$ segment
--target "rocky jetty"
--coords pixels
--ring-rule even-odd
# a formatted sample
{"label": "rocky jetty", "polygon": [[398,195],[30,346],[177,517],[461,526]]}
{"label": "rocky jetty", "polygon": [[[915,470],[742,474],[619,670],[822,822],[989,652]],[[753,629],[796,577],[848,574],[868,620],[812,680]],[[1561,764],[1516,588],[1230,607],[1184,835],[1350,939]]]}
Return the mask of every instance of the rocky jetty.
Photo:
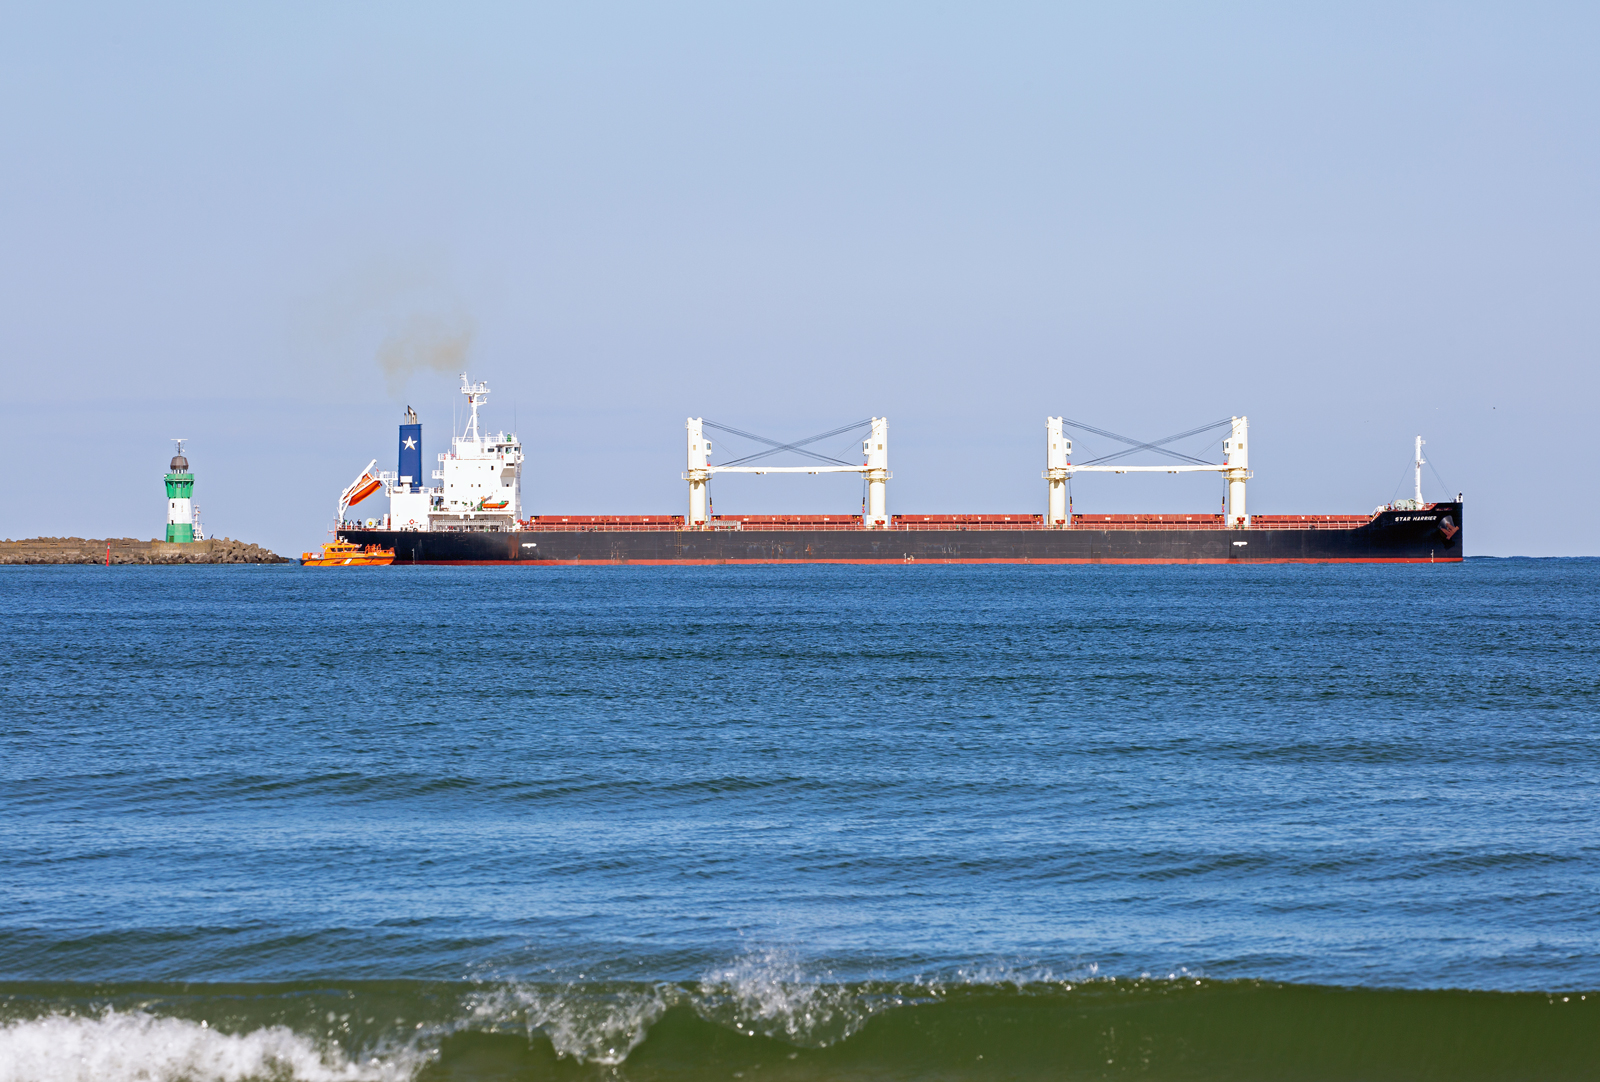
{"label": "rocky jetty", "polygon": [[0,541],[0,564],[106,564],[108,557],[111,564],[173,565],[178,564],[258,564],[295,562],[254,544],[224,538],[186,543],[173,543],[156,540],[142,541],[130,538],[92,539],[73,537],[41,537],[32,539]]}

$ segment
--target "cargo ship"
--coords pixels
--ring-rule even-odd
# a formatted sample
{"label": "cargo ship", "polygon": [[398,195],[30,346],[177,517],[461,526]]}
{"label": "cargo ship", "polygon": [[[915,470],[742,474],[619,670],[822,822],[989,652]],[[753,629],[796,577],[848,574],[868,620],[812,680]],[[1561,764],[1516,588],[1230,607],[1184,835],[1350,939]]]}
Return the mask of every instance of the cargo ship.
{"label": "cargo ship", "polygon": [[[1233,417],[1162,440],[1141,442],[1072,421],[1072,426],[1126,443],[1127,449],[1074,465],[1064,417],[1046,418],[1045,509],[1037,514],[891,514],[888,510],[888,421],[879,417],[803,440],[783,444],[693,417],[686,422],[688,506],[685,515],[524,515],[521,488],[523,448],[515,434],[481,429],[479,415],[490,388],[461,376],[469,418],[429,478],[423,478],[422,425],[411,409],[399,429],[398,470],[377,472],[375,459],[340,496],[335,529],[337,540],[394,551],[394,564],[507,564],[543,566],[599,564],[948,563],[1087,564],[1257,563],[1445,563],[1463,560],[1463,503],[1459,493],[1454,501],[1425,502],[1422,497],[1423,440],[1416,440],[1414,498],[1395,501],[1364,515],[1249,515],[1245,487],[1250,477],[1247,417]],[[860,515],[715,515],[707,489],[715,474],[858,473],[866,487]],[[1226,487],[1225,507],[1219,514],[1075,514],[1067,485],[1077,473],[1221,473]],[[706,428],[721,428],[769,446],[756,453],[715,466]],[[1228,429],[1220,464],[1171,451],[1168,444],[1214,427]],[[865,433],[860,464],[819,454],[807,446],[858,427]],[[350,507],[381,492],[388,496],[388,512],[361,521],[349,518]],[[1153,466],[1125,464],[1119,460],[1140,451],[1164,453],[1176,461]],[[803,466],[773,466],[759,461],[784,451],[809,459]]]}

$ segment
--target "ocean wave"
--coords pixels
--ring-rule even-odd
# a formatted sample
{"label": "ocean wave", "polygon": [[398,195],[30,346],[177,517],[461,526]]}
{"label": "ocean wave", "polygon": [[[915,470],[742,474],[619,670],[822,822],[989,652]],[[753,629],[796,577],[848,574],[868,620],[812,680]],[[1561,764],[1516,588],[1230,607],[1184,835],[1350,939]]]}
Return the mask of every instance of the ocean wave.
{"label": "ocean wave", "polygon": [[711,968],[694,981],[664,982],[595,980],[164,986],[0,985],[0,1082],[299,1082],[303,1080],[453,1082],[548,1078],[659,1082],[739,1077],[750,1082],[817,1082],[821,1080],[1014,1078],[1349,1079],[1436,1077],[1458,1079],[1591,1079],[1600,1077],[1600,996],[1587,992],[1531,993],[1369,989],[1210,979],[1182,972],[1128,978],[1000,964],[905,981],[838,981],[781,951],[759,951]]}
{"label": "ocean wave", "polygon": [[210,1027],[208,1021],[158,1016],[142,1011],[124,1012],[108,1010],[95,1017],[60,1014],[13,1022],[0,1027],[0,1082],[244,1082],[261,1079],[301,1082],[393,1082],[413,1078],[424,1059],[410,1049],[393,1050],[358,1061],[334,1044],[324,1044],[280,1024],[238,1033],[226,1033]]}
{"label": "ocean wave", "polygon": [[822,1048],[851,1036],[874,1014],[906,1003],[928,991],[919,985],[842,983],[831,980],[829,974],[810,974],[796,955],[772,949],[748,954],[708,970],[697,981],[642,984],[576,981],[558,985],[500,981],[465,997],[465,1010],[475,1027],[497,1032],[518,1024],[549,1041],[558,1056],[602,1065],[621,1065],[667,1012],[677,1008],[740,1036],[759,1036],[806,1048]]}

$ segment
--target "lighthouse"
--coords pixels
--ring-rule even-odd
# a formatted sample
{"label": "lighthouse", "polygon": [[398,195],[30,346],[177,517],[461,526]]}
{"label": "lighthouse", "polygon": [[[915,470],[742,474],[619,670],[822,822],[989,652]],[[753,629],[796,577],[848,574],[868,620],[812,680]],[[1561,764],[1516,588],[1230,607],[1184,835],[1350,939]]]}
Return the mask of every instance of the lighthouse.
{"label": "lighthouse", "polygon": [[194,541],[194,518],[192,500],[194,477],[189,471],[188,461],[183,452],[184,439],[175,439],[176,453],[171,460],[169,471],[164,477],[168,504],[168,514],[166,530],[166,541],[185,543]]}

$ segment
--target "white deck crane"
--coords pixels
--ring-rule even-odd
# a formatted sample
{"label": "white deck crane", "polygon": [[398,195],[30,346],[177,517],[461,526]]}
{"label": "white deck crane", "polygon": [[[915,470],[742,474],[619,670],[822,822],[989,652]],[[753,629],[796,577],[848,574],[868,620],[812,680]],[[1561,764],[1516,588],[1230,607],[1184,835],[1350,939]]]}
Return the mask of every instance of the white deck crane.
{"label": "white deck crane", "polygon": [[1063,437],[1063,417],[1047,417],[1047,468],[1043,475],[1049,482],[1048,509],[1046,519],[1047,528],[1064,528],[1070,525],[1068,507],[1067,481],[1070,474],[1071,441]]}
{"label": "white deck crane", "polygon": [[[687,418],[687,468],[682,478],[689,482],[688,527],[696,529],[706,528],[709,522],[706,485],[713,475],[721,473],[763,474],[774,473],[818,474],[833,473],[861,473],[866,480],[867,494],[864,526],[869,529],[888,529],[890,524],[886,496],[887,482],[892,476],[888,468],[888,423],[886,418],[870,418],[870,431],[862,446],[864,461],[861,465],[824,464],[791,467],[771,466],[711,466],[709,460],[713,445],[704,436],[705,419]],[[777,449],[795,449],[810,440],[790,445],[778,445]]]}
{"label": "white deck crane", "polygon": [[[1228,489],[1228,508],[1225,518],[1226,525],[1235,528],[1249,527],[1249,518],[1246,507],[1246,481],[1253,475],[1248,467],[1247,416],[1230,417],[1231,427],[1230,435],[1223,443],[1225,461],[1220,464],[1194,462],[1152,466],[1108,464],[1089,464],[1074,466],[1070,463],[1071,441],[1062,437],[1063,417],[1047,418],[1047,467],[1043,475],[1050,483],[1046,524],[1054,529],[1069,526],[1066,504],[1065,484],[1073,474],[1090,472],[1109,473],[1162,473],[1219,472],[1226,478]],[[1134,449],[1159,449],[1160,445],[1181,437],[1143,444],[1121,437],[1114,437],[1136,445]]]}

